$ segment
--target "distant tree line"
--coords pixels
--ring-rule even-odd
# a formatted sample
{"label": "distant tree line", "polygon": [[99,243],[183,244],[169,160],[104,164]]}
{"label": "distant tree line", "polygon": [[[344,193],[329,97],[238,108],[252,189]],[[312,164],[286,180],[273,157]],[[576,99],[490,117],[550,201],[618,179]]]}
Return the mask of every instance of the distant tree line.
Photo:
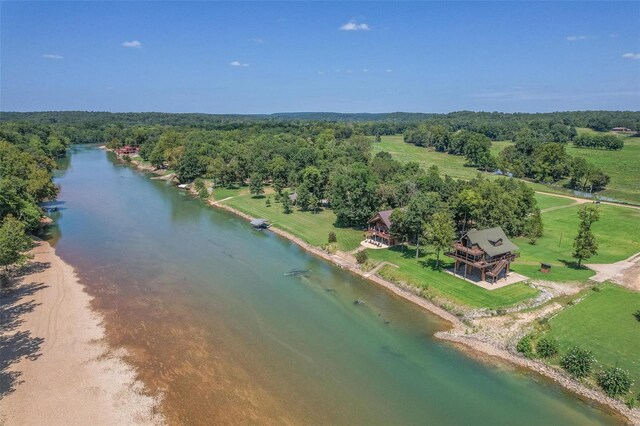
{"label": "distant tree line", "polygon": [[609,150],[619,150],[623,148],[624,144],[623,140],[615,135],[610,134],[598,135],[593,135],[583,134],[576,137],[573,141],[574,146],[584,148],[597,148]]}

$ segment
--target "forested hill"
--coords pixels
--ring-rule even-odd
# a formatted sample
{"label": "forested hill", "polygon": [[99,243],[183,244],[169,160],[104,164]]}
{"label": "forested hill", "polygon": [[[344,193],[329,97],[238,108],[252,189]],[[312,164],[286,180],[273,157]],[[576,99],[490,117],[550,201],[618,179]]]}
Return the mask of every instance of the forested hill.
{"label": "forested hill", "polygon": [[[90,112],[76,111],[52,111],[48,112],[0,112],[0,121],[27,121],[41,124],[96,125],[110,124],[133,125],[162,125],[204,127],[213,127],[238,123],[256,122],[313,121],[367,123],[400,123],[413,124],[419,122],[445,123],[454,128],[467,128],[471,126],[500,124],[504,126],[515,127],[520,123],[543,122],[555,121],[572,127],[587,127],[597,130],[608,130],[613,127],[626,127],[636,130],[640,124],[640,111],[584,111],[541,113],[511,113],[462,111],[443,114],[395,112],[391,113],[346,113],[324,112],[295,112],[247,115],[235,114],[171,113],[148,112],[130,113]],[[393,129],[402,131],[405,129]]]}

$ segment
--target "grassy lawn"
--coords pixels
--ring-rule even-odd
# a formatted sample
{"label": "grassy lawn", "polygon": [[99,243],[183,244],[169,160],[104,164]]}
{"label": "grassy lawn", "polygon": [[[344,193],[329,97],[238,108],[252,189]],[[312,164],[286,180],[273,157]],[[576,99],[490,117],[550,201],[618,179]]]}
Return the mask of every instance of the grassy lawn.
{"label": "grassy lawn", "polygon": [[[581,148],[577,148],[570,144],[567,147],[567,151],[571,156],[582,157],[600,168],[611,177],[611,181],[606,190],[601,192],[600,195],[620,200],[640,203],[640,173],[638,170],[640,163],[640,138],[627,135],[617,135],[624,140],[624,149],[617,151],[611,151],[599,149]],[[589,129],[577,129],[579,134],[592,134],[599,133]]]}
{"label": "grassy lawn", "polygon": [[224,202],[226,204],[254,217],[268,219],[275,226],[299,237],[311,245],[320,246],[327,243],[329,232],[334,231],[337,237],[337,246],[339,250],[349,251],[355,249],[364,238],[363,231],[349,228],[338,228],[334,226],[335,220],[335,214],[330,209],[325,209],[316,214],[309,212],[304,212],[293,206],[293,212],[289,214],[284,214],[281,203],[275,203],[272,196],[270,208],[265,205],[265,198],[254,198],[247,194],[237,196]]}
{"label": "grassy lawn", "polygon": [[231,188],[221,187],[214,187],[212,195],[215,200],[220,200],[224,199],[228,197],[236,196],[242,194],[248,194],[249,192],[248,187]]}
{"label": "grassy lawn", "polygon": [[[517,238],[513,241],[520,247],[521,256],[513,265],[513,270],[529,277],[561,282],[570,281],[584,281],[594,273],[590,270],[568,267],[575,261],[571,256],[573,249],[573,240],[577,234],[579,221],[577,215],[578,205],[543,213],[544,235],[535,245],[530,245],[526,238]],[[592,228],[599,245],[598,254],[586,262],[589,263],[611,263],[625,259],[640,251],[640,241],[637,237],[637,225],[640,221],[640,210],[630,208],[607,205],[600,205],[600,221],[596,222]],[[553,264],[551,273],[543,274],[538,271],[540,262]]]}
{"label": "grassy lawn", "polygon": [[[441,174],[445,174],[457,179],[463,179],[467,180],[471,179],[480,173],[489,178],[496,178],[499,176],[492,173],[481,172],[472,167],[465,167],[466,159],[462,156],[450,155],[446,153],[438,152],[430,148],[419,147],[412,144],[405,143],[402,135],[395,135],[393,136],[382,136],[380,142],[374,142],[372,150],[374,155],[378,152],[385,151],[390,153],[397,160],[403,162],[415,161],[426,169],[433,165],[437,165]],[[571,191],[565,189],[557,186],[551,186],[533,182],[525,181],[533,190],[561,194],[567,194],[571,195]],[[513,143],[509,141],[497,141],[492,143],[491,152],[496,155],[504,148]]]}
{"label": "grassy lawn", "polygon": [[[407,249],[404,253],[400,247],[396,247],[386,250],[368,250],[369,259],[376,261],[388,261],[400,267],[384,266],[378,274],[392,281],[401,281],[429,291],[432,295],[444,297],[458,304],[474,307],[482,307],[497,308],[511,305],[521,302],[537,295],[538,291],[522,283],[515,284],[492,291],[486,290],[451,275],[443,271],[438,271],[433,268],[435,264],[435,254],[431,252],[425,253],[421,251],[420,259],[415,260],[415,249]],[[443,268],[452,267],[453,263],[446,257],[441,260]]]}
{"label": "grassy lawn", "polygon": [[599,365],[597,369],[618,366],[629,371],[635,383],[634,395],[640,391],[640,336],[640,323],[634,318],[633,313],[640,308],[640,293],[630,291],[614,285],[605,285],[600,292],[589,292],[585,299],[573,306],[566,308],[550,320],[551,331],[546,333],[558,339],[562,352],[575,345],[591,350]]}
{"label": "grassy lawn", "polygon": [[554,207],[567,206],[575,203],[575,201],[568,198],[558,197],[542,194],[536,193],[535,196],[538,206],[542,210]]}

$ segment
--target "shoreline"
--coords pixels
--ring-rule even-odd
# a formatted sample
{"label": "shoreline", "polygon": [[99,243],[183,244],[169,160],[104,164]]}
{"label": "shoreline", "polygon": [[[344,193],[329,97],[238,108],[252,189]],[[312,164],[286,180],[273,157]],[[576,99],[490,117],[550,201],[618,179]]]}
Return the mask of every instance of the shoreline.
{"label": "shoreline", "polygon": [[136,370],[125,361],[126,353],[123,349],[109,347],[106,340],[103,317],[91,307],[91,298],[78,278],[73,268],[58,256],[48,242],[35,239],[36,247],[30,252],[34,257],[14,280],[12,286],[2,290],[1,308],[3,324],[0,334],[2,354],[0,377],[0,424],[22,425],[45,424],[51,425],[92,424],[118,425],[123,424],[145,424],[159,425],[165,423],[159,411],[161,398],[150,396],[137,378]]}
{"label": "shoreline", "polygon": [[[482,360],[488,362],[486,357],[499,359],[513,366],[520,367],[551,380],[556,384],[582,398],[590,401],[609,411],[631,424],[640,426],[640,410],[628,408],[623,402],[609,397],[599,390],[588,386],[571,377],[559,368],[515,354],[496,343],[484,341],[467,334],[470,327],[463,323],[457,316],[413,292],[375,274],[370,274],[362,270],[355,264],[339,256],[330,254],[325,251],[306,242],[300,238],[284,230],[272,226],[267,228],[277,235],[288,240],[314,256],[324,259],[345,270],[373,283],[437,316],[452,325],[448,331],[441,331],[434,334],[435,338],[452,344]],[[208,205],[225,210],[249,221],[254,217],[216,200],[206,200]],[[140,165],[135,159],[129,162],[140,170],[158,175],[159,173],[152,167]],[[191,186],[187,189],[192,195],[197,196]]]}

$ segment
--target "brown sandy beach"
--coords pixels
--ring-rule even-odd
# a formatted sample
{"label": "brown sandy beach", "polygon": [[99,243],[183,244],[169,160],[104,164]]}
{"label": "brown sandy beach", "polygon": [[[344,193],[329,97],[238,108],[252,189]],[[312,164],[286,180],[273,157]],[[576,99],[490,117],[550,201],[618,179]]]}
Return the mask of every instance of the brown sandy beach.
{"label": "brown sandy beach", "polygon": [[18,278],[10,289],[3,290],[0,307],[2,326],[0,332],[0,424],[15,425],[161,424],[165,422],[158,412],[159,401],[145,394],[142,383],[137,380],[135,372],[123,359],[123,353],[110,349],[104,339],[104,330],[101,317],[90,309],[91,298],[80,284],[72,267],[62,261],[47,242],[37,240],[37,246],[32,251],[34,258],[22,276]]}

